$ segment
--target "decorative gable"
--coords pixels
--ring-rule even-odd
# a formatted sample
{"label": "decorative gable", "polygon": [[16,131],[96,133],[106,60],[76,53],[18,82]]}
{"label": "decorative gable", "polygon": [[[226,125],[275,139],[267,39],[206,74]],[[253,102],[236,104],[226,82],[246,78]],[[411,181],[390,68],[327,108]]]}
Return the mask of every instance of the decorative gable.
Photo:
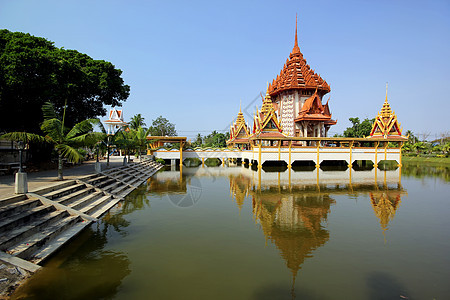
{"label": "decorative gable", "polygon": [[376,117],[369,137],[388,138],[391,136],[396,136],[394,137],[402,136],[401,132],[402,130],[399,122],[398,122],[396,114],[391,109],[387,99],[387,89],[386,92],[386,96],[385,101],[381,110]]}

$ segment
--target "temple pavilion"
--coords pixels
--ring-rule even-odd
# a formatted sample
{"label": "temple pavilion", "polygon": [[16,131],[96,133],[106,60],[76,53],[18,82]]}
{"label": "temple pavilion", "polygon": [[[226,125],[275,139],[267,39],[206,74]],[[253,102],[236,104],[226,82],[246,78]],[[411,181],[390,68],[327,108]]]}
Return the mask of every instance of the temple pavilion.
{"label": "temple pavilion", "polygon": [[269,94],[283,129],[283,133],[291,137],[326,137],[330,126],[335,125],[336,121],[332,119],[331,113],[329,108],[328,101],[323,105],[322,100],[323,96],[330,92],[330,87],[328,83],[308,65],[300,50],[298,43],[297,30],[297,18],[296,23],[294,47],[279,74],[272,82],[269,86]]}
{"label": "temple pavilion", "polygon": [[245,146],[245,140],[263,136],[283,137],[326,137],[330,126],[335,125],[337,121],[333,120],[328,103],[322,104],[322,97],[331,91],[327,82],[308,65],[301,52],[298,44],[297,29],[297,18],[296,23],[294,47],[279,74],[268,86],[261,110],[256,112],[254,119],[253,132],[249,132],[247,127],[243,126],[245,120],[240,110],[235,123],[231,127],[228,145],[241,148]]}

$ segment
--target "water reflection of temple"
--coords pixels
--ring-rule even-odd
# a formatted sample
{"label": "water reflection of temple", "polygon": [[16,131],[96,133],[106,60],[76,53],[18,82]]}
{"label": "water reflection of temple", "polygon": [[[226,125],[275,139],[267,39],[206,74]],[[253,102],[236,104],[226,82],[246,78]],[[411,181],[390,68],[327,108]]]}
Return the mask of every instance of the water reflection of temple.
{"label": "water reflection of temple", "polygon": [[401,202],[401,196],[406,193],[405,191],[398,189],[400,190],[383,191],[371,192],[370,194],[371,204],[374,211],[376,217],[379,219],[380,225],[383,231],[383,235],[385,236],[386,232],[389,228],[389,222],[393,220],[395,216],[397,210]]}
{"label": "water reflection of temple", "polygon": [[[364,196],[369,196],[375,215],[378,219],[384,234],[393,218],[401,202],[401,198],[405,193],[400,183],[400,172],[396,170],[392,171],[376,172],[355,175],[362,180],[354,182],[338,180],[333,185],[333,180],[326,180],[313,185],[309,180],[307,185],[297,181],[295,185],[290,181],[298,175],[294,174],[287,176],[283,173],[248,172],[244,168],[242,173],[236,173],[228,176],[230,180],[230,193],[241,210],[246,201],[251,201],[252,210],[255,221],[260,225],[266,239],[275,245],[293,276],[294,281],[299,270],[306,259],[314,256],[314,251],[325,244],[330,239],[330,233],[327,229],[327,218],[335,201],[332,195],[348,195],[353,197]],[[333,178],[338,173],[345,175],[347,171],[342,171],[335,174],[329,174],[324,178]],[[372,174],[374,178],[369,180],[368,174]],[[284,176],[289,180],[289,184],[283,179]]]}
{"label": "water reflection of temple", "polygon": [[261,193],[257,192],[252,194],[252,198],[253,214],[256,221],[260,224],[266,239],[270,240],[279,250],[281,255],[285,261],[287,266],[295,277],[302,264],[307,257],[312,257],[312,252],[327,242],[329,238],[329,233],[325,226],[325,222],[330,211],[330,207],[335,201],[328,195],[323,194],[311,195],[301,195],[278,193]]}

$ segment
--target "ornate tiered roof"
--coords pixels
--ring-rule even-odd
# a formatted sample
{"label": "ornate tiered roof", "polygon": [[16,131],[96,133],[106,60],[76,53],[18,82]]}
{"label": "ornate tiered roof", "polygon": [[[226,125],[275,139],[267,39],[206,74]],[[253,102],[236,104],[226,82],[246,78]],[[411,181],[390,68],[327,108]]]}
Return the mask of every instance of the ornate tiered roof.
{"label": "ornate tiered roof", "polygon": [[324,106],[322,103],[320,98],[317,89],[314,94],[309,98],[305,102],[302,107],[296,119],[295,118],[295,122],[307,120],[320,121],[324,121],[328,125],[334,125],[337,121],[331,119],[331,115],[330,110],[328,105],[328,101]]}
{"label": "ornate tiered roof", "polygon": [[307,63],[302,54],[298,45],[297,30],[297,16],[296,19],[296,23],[294,47],[280,73],[272,82],[269,86],[269,92],[272,97],[283,91],[293,89],[317,89],[323,95],[331,91],[330,87],[326,81],[318,74],[314,72]]}
{"label": "ornate tiered roof", "polygon": [[401,133],[402,129],[400,124],[397,119],[396,113],[392,111],[387,98],[387,85],[386,88],[386,96],[385,101],[381,110],[376,117],[369,137],[382,137],[386,139],[391,138],[389,137],[394,137],[398,138],[399,136],[403,137]]}
{"label": "ornate tiered roof", "polygon": [[263,104],[259,113],[258,109],[254,118],[253,135],[252,137],[286,137],[282,132],[281,126],[277,118],[275,111],[269,92],[269,87],[266,92],[266,95],[263,101]]}
{"label": "ornate tiered roof", "polygon": [[110,111],[108,116],[109,116],[108,120],[102,122],[108,125],[107,132],[107,134],[113,134],[115,133],[117,129],[122,128],[128,125],[124,120],[123,115],[123,111],[121,110],[117,110],[113,107]]}
{"label": "ornate tiered roof", "polygon": [[230,139],[227,141],[228,143],[233,142],[235,143],[248,142],[248,138],[250,134],[250,131],[246,123],[245,124],[245,119],[242,112],[240,107],[240,109],[238,115],[235,122],[230,128]]}

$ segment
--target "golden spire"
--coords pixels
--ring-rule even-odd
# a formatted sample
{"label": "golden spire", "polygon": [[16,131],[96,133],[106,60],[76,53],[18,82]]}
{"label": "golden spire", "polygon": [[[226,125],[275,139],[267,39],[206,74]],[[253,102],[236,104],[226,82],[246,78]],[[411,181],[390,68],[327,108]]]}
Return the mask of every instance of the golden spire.
{"label": "golden spire", "polygon": [[392,111],[388,102],[387,94],[388,90],[388,83],[386,83],[386,94],[385,101],[381,110],[381,116],[384,118],[389,118],[391,116],[392,112]]}
{"label": "golden spire", "polygon": [[261,110],[261,113],[267,114],[269,112],[273,109],[273,106],[270,95],[269,94],[269,85],[267,82],[267,85],[266,96],[265,96]]}

